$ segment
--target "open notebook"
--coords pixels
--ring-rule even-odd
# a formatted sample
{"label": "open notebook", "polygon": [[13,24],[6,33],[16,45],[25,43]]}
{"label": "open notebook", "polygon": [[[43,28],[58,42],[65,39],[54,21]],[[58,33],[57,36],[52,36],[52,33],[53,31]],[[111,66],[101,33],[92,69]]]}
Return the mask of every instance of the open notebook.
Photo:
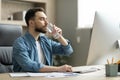
{"label": "open notebook", "polygon": [[73,72],[76,73],[87,73],[94,72],[100,70],[104,68],[104,66],[85,66],[83,67],[73,67]]}

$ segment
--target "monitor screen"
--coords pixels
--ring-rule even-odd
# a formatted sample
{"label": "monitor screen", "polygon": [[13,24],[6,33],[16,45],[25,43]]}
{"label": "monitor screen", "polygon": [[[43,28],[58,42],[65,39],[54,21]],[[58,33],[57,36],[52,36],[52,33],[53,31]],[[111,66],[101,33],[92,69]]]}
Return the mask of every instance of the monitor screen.
{"label": "monitor screen", "polygon": [[89,50],[88,58],[87,61],[87,65],[98,64],[105,64],[107,63],[107,59],[109,59],[111,62],[113,56],[115,60],[113,61],[118,61],[116,60],[120,59],[120,48],[115,47],[117,46],[117,40],[120,40],[120,25],[119,20],[116,19],[114,14],[113,16],[112,14],[112,16],[105,13],[100,13],[96,12],[94,21],[92,34],[91,39]]}

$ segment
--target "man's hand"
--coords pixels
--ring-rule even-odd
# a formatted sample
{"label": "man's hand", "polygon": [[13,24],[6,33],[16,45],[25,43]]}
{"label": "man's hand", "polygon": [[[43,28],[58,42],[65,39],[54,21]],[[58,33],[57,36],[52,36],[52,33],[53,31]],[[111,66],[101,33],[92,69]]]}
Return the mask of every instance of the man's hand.
{"label": "man's hand", "polygon": [[51,35],[52,33],[53,38],[57,39],[61,37],[59,36],[62,36],[62,29],[58,28],[57,26],[53,25],[53,29]]}
{"label": "man's hand", "polygon": [[62,29],[54,25],[50,25],[52,26],[50,30],[52,31],[49,31],[48,29],[48,34],[52,36],[53,36],[53,38],[57,39],[62,45],[67,46],[68,44],[68,43],[64,37],[62,35]]}
{"label": "man's hand", "polygon": [[53,26],[53,30],[52,34],[59,33],[61,36],[62,34],[62,29],[54,25]]}
{"label": "man's hand", "polygon": [[72,66],[68,65],[64,65],[59,67],[58,66],[58,71],[61,72],[72,72]]}

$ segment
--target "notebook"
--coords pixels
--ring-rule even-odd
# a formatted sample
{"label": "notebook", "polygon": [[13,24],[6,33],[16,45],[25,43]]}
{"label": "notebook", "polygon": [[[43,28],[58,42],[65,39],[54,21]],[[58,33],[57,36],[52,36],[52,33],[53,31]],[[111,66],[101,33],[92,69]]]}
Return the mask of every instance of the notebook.
{"label": "notebook", "polygon": [[86,67],[82,68],[78,67],[74,67],[73,70],[74,73],[87,73],[94,72],[100,70],[100,68],[94,67]]}

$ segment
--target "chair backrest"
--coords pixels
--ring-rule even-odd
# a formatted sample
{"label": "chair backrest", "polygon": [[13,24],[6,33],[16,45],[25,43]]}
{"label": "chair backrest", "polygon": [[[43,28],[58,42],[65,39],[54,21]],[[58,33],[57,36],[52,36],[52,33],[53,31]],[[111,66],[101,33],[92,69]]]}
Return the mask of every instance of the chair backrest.
{"label": "chair backrest", "polygon": [[12,57],[12,46],[15,39],[22,35],[22,27],[18,25],[3,24],[0,24],[0,73],[3,72],[13,72]]}

